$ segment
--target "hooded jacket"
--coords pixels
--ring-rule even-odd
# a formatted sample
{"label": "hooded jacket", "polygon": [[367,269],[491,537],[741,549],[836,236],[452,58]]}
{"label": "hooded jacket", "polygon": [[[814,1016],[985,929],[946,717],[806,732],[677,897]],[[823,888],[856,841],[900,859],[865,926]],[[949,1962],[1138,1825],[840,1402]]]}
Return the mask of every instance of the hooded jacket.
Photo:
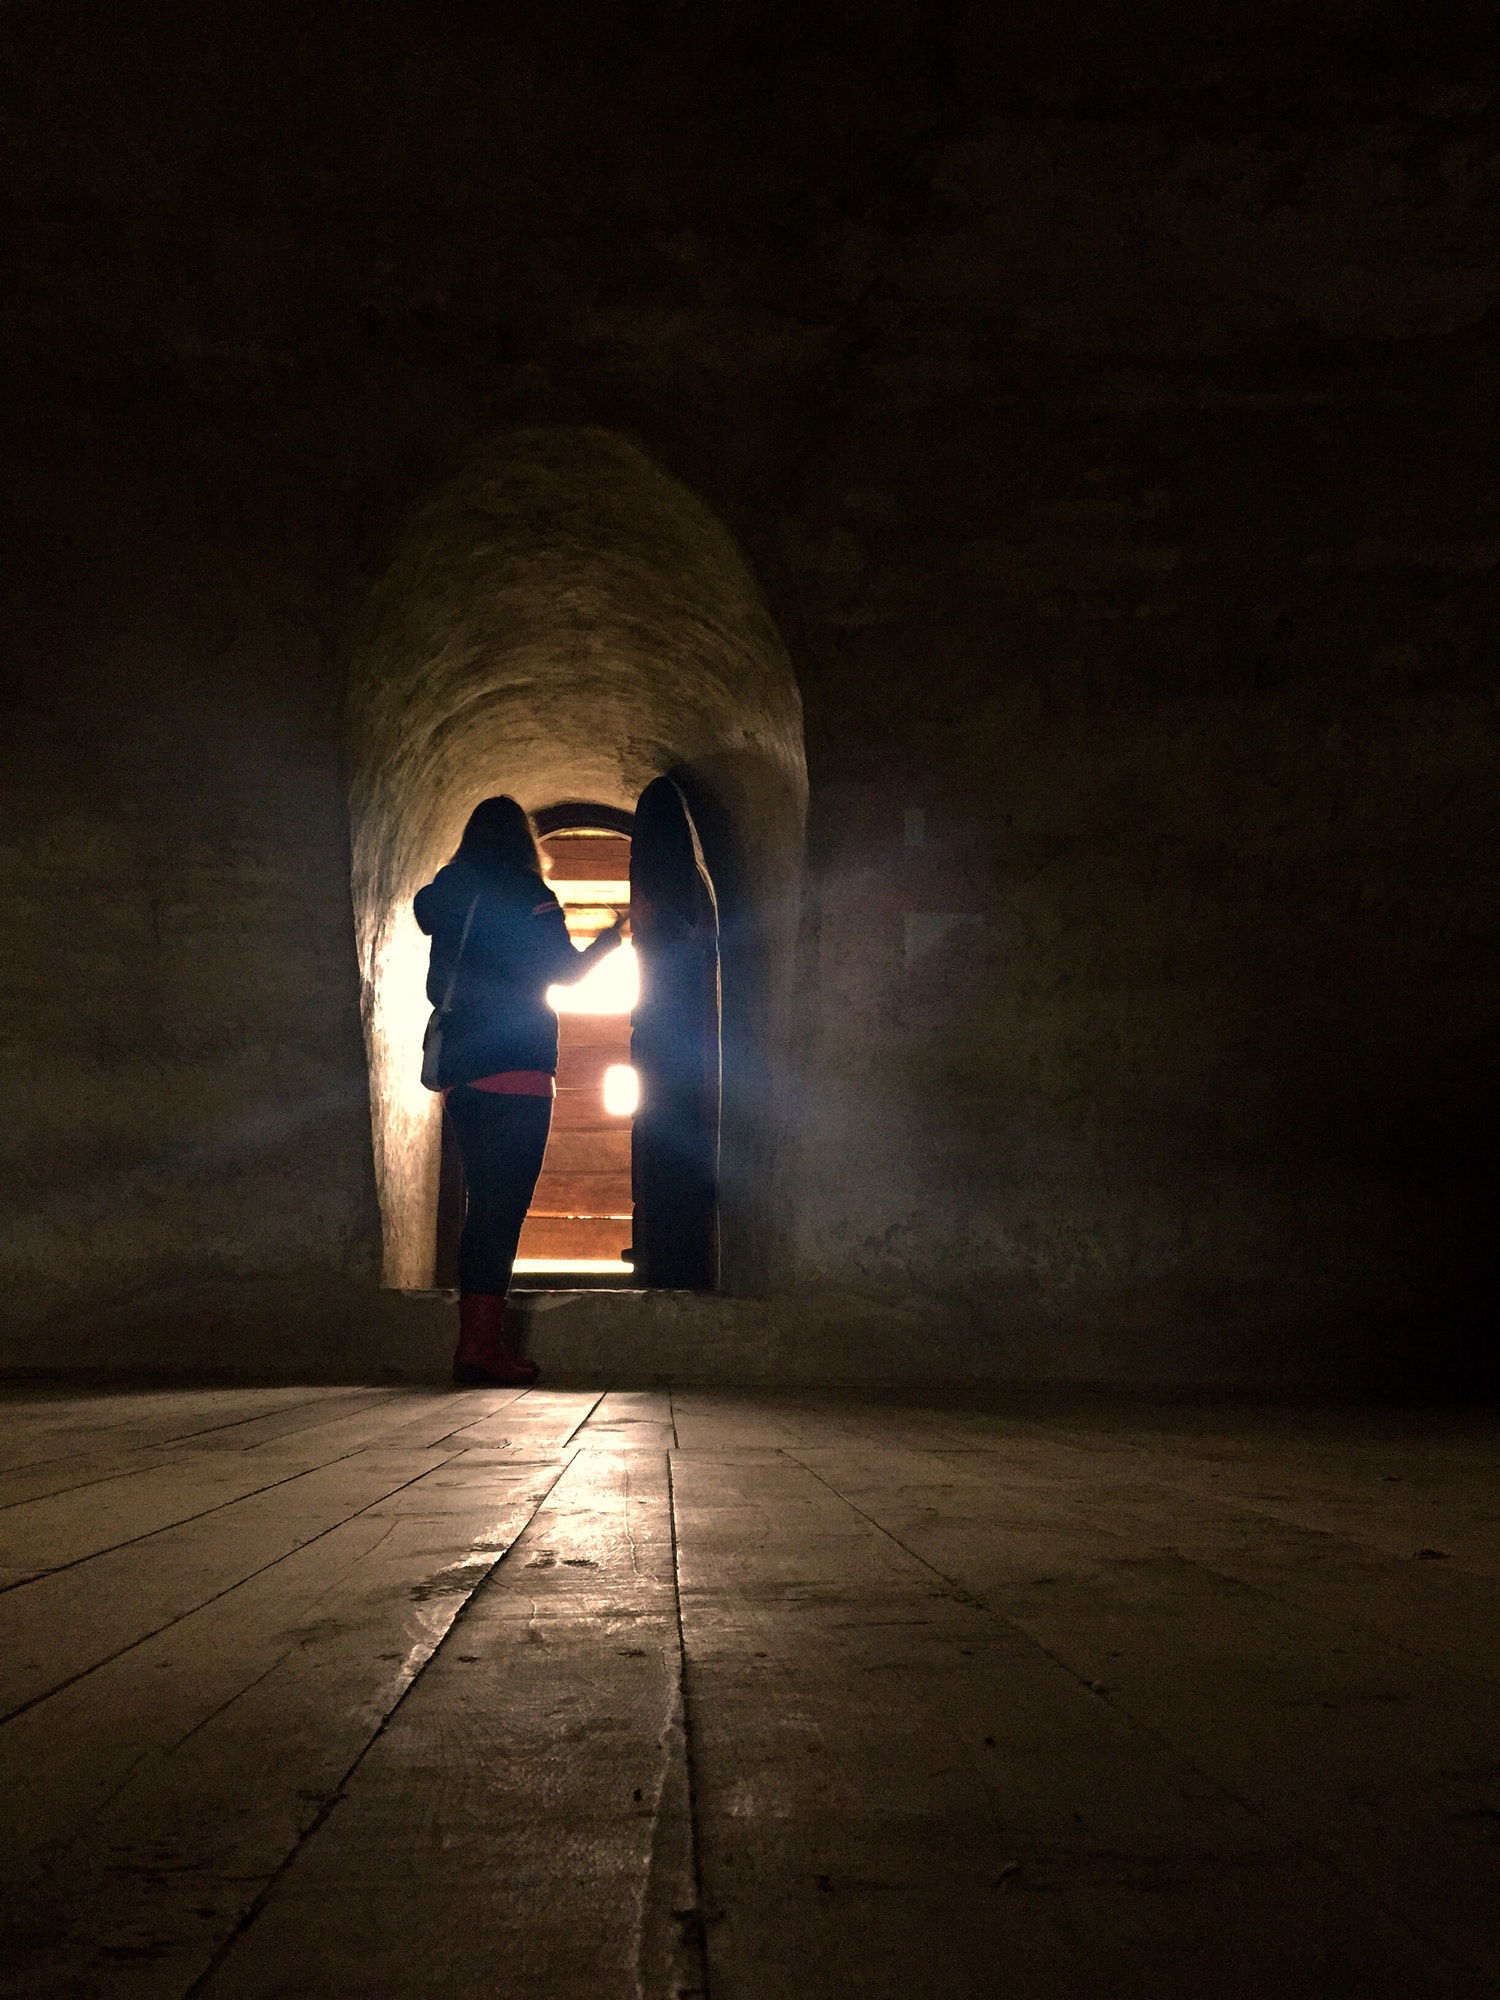
{"label": "hooded jacket", "polygon": [[446,1088],[505,1071],[527,1070],[556,1073],[558,1054],[558,1020],[545,995],[550,983],[574,983],[617,940],[610,932],[581,954],[572,946],[557,898],[538,874],[510,864],[478,865],[460,853],[415,896],[413,908],[418,926],[433,939],[426,995],[435,1008],[444,1001],[471,902],[478,898],[459,964],[450,1011],[444,1018],[439,1084]]}

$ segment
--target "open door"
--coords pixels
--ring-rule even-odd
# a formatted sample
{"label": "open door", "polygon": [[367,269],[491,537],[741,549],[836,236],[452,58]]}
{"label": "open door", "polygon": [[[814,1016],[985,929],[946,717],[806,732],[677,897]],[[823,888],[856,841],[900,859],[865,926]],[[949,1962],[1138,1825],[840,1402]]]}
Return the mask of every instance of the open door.
{"label": "open door", "polygon": [[635,1274],[639,1283],[657,1288],[713,1289],[718,1277],[717,1191],[720,1111],[720,981],[717,907],[696,827],[684,795],[673,779],[663,776],[645,789],[636,810],[630,864],[632,930],[640,968],[640,997],[632,1018],[632,1059],[641,1091],[632,1134]]}

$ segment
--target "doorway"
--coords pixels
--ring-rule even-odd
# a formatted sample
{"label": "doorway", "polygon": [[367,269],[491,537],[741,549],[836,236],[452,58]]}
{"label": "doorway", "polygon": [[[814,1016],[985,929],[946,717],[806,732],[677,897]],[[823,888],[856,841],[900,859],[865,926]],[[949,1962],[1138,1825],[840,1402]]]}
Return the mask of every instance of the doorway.
{"label": "doorway", "polygon": [[[543,1166],[521,1235],[514,1273],[524,1289],[632,1283],[633,1202],[631,1157],[636,1088],[631,1056],[631,1016],[639,990],[634,946],[627,943],[575,986],[551,988],[548,997],[558,1016],[559,1055],[556,1102]],[[630,916],[631,815],[602,807],[557,806],[535,814],[546,879],[561,904],[571,941],[581,951],[619,915]],[[444,1287],[456,1284],[458,1246],[467,1200],[461,1163],[450,1122],[444,1117],[439,1184],[435,1281]]]}
{"label": "doorway", "polygon": [[[690,1149],[677,1212],[698,1217],[693,1276],[753,1297],[784,1281],[792,1257],[796,1148],[780,1104],[792,1033],[806,783],[798,689],[784,646],[735,541],[697,498],[627,440],[588,428],[552,427],[506,433],[412,511],[367,608],[350,682],[351,874],[371,1117],[370,1216],[379,1215],[379,1265],[386,1286],[419,1292],[434,1284],[434,1222],[439,1212],[441,1107],[419,1078],[430,946],[412,916],[412,898],[450,854],[477,799],[508,792],[536,813],[550,802],[586,800],[631,821],[644,792],[664,778],[690,802],[713,891],[695,945],[677,958],[708,1012],[710,975],[722,957],[724,1005],[702,1065],[684,1059],[673,1079]],[[672,1053],[666,1034],[634,1054],[645,1094],[633,1126],[640,1253],[658,1156],[645,1061]],[[637,1282],[673,1283],[671,1260],[644,1266],[637,1256]],[[643,1007],[634,1025],[638,1040],[653,1041]],[[640,876],[642,835],[637,825],[631,863]],[[640,881],[632,904],[642,954]]]}
{"label": "doorway", "polygon": [[[631,1282],[633,1217],[631,1139],[636,1103],[635,1073],[631,1063],[631,1016],[639,990],[634,948],[627,942],[575,987],[554,987],[548,995],[558,1015],[559,1061],[553,1120],[542,1171],[522,1233],[515,1271],[522,1284],[555,1284],[587,1279],[621,1284]],[[578,950],[588,946],[619,914],[630,914],[630,835],[614,826],[563,825],[541,835],[548,882],[562,905],[570,937]]]}
{"label": "doorway", "polygon": [[[574,947],[583,949],[620,914],[630,918],[635,936],[575,986],[549,989],[560,1032],[557,1092],[547,1150],[513,1266],[520,1289],[552,1289],[639,1284],[668,1289],[713,1290],[719,1277],[718,1197],[721,1106],[721,982],[718,907],[696,820],[680,783],[668,775],[648,785],[633,815],[600,806],[558,805],[536,813],[546,878],[561,904]],[[445,1118],[438,1199],[437,1283],[454,1284],[466,1197],[456,1143]]]}

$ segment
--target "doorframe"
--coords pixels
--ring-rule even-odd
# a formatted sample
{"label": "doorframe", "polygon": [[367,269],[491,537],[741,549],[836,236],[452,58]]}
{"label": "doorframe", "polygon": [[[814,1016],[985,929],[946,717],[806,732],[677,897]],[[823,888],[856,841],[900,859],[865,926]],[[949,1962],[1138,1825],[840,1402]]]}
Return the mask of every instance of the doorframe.
{"label": "doorframe", "polygon": [[[722,917],[719,891],[705,846],[699,814],[682,768],[661,773],[642,791],[642,800],[662,786],[674,793],[690,844],[692,860],[710,915],[712,930],[712,1000],[701,1018],[712,1023],[702,1043],[705,1066],[711,1053],[712,1081],[705,1070],[702,1103],[706,1115],[702,1130],[711,1142],[705,1161],[707,1209],[697,1205],[694,1223],[682,1220],[682,1203],[692,1215],[696,1205],[680,1183],[674,1191],[676,1203],[662,1191],[663,1166],[673,1156],[656,1151],[654,1173],[642,1171],[651,1131],[635,1124],[632,1145],[633,1194],[639,1219],[644,1194],[647,1229],[635,1231],[637,1269],[642,1269],[643,1234],[656,1245],[658,1267],[668,1265],[667,1274],[653,1275],[651,1254],[644,1257],[644,1287],[653,1290],[683,1287],[717,1293],[722,1281],[721,1238],[721,1166],[723,1111]],[[632,885],[637,873],[638,835],[632,850]],[[698,1243],[703,1255],[683,1254],[686,1243]],[[649,1082],[643,1073],[643,1096],[649,1099]],[[703,1275],[684,1276],[697,1263]],[[661,1205],[650,1202],[653,1182]],[[639,1033],[633,1016],[633,1051]],[[662,1136],[659,1128],[654,1137],[659,1149]],[[673,1173],[668,1164],[665,1173],[669,1184]]]}
{"label": "doorframe", "polygon": [[571,831],[602,830],[612,831],[628,838],[633,837],[635,812],[584,801],[562,801],[533,811],[531,816],[540,837]]}

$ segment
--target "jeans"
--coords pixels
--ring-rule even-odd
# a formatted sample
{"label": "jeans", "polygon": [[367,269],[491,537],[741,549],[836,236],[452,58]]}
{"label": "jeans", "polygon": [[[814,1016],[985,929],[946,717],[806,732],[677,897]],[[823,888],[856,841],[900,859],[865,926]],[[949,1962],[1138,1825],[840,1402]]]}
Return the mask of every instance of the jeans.
{"label": "jeans", "polygon": [[502,1095],[459,1086],[447,1093],[446,1113],[452,1123],[467,1183],[467,1208],[459,1245],[458,1270],[460,1293],[504,1295],[508,1290],[521,1229],[540,1173],[553,1111],[552,1097]]}

